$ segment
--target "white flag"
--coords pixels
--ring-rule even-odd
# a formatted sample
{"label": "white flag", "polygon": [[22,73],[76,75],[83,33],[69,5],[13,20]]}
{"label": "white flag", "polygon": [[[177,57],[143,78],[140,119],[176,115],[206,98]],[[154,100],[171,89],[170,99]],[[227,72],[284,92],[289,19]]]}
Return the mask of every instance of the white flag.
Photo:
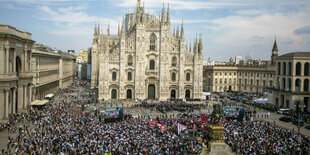
{"label": "white flag", "polygon": [[178,134],[182,133],[180,132],[186,129],[187,127],[186,126],[179,123],[178,124]]}

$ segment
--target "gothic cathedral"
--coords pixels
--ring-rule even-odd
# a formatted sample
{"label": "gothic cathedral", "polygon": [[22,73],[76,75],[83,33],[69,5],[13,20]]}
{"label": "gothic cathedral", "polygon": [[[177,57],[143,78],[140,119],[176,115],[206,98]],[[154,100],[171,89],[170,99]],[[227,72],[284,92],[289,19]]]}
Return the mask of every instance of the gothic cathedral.
{"label": "gothic cathedral", "polygon": [[123,19],[122,26],[118,30],[118,35],[110,35],[110,27],[108,25],[107,34],[100,33],[100,26],[96,24],[94,31],[94,36],[92,48],[92,71],[91,84],[93,88],[98,86],[98,90],[99,100],[124,99],[152,99],[164,101],[171,98],[182,99],[186,98],[197,99],[202,99],[203,79],[203,48],[201,35],[194,39],[193,51],[190,44],[189,48],[185,44],[183,22],[180,31],[178,26],[176,31],[171,32],[170,14],[168,5],[167,12],[163,6],[161,17],[157,17],[145,12],[144,5],[140,6],[140,0],[138,0],[136,10],[132,13],[128,12]]}

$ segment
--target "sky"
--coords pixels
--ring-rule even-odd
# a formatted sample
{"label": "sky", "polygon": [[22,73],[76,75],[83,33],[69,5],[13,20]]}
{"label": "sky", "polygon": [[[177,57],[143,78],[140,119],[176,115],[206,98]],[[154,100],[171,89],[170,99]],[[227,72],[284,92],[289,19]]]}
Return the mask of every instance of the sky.
{"label": "sky", "polygon": [[[280,55],[290,52],[303,51],[310,52],[310,0],[141,0],[144,4],[146,10],[157,16],[160,14],[164,3],[165,8],[169,5],[172,25],[171,29],[181,25],[183,18],[185,34],[185,38],[188,42],[193,41],[196,35],[201,33],[203,38],[204,54],[204,60],[227,61],[234,56],[250,57],[253,59],[270,60],[271,52],[275,38],[276,38]],[[117,34],[118,24],[121,23],[123,17],[128,11],[133,12],[136,6],[137,0],[0,0],[0,24],[6,24],[15,27],[20,30],[32,33],[32,39],[38,43],[45,44],[65,51],[72,49],[77,51],[91,47],[93,38],[94,23],[99,22],[105,34],[109,22],[111,26],[111,33]]]}

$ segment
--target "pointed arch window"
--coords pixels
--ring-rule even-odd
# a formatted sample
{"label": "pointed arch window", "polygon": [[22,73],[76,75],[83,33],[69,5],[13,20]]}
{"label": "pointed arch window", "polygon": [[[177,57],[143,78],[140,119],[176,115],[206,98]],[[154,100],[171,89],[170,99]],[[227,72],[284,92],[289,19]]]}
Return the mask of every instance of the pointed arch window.
{"label": "pointed arch window", "polygon": [[150,50],[156,50],[156,36],[153,32],[150,37]]}
{"label": "pointed arch window", "polygon": [[187,73],[186,76],[186,80],[189,81],[190,81],[190,77],[191,79],[190,74],[191,73]]}
{"label": "pointed arch window", "polygon": [[176,73],[173,72],[171,76],[172,81],[176,81]]}
{"label": "pointed arch window", "polygon": [[128,81],[131,81],[132,79],[132,73],[130,72],[128,72],[128,78],[127,76]]}
{"label": "pointed arch window", "polygon": [[154,60],[150,60],[149,67],[150,70],[155,70],[155,61]]}
{"label": "pointed arch window", "polygon": [[173,67],[177,66],[177,58],[174,56],[172,59],[172,65]]}
{"label": "pointed arch window", "polygon": [[114,72],[112,74],[112,80],[115,81],[116,81],[117,74],[118,73]]}
{"label": "pointed arch window", "polygon": [[128,58],[128,66],[132,66],[133,64],[133,59],[132,55],[129,55]]}

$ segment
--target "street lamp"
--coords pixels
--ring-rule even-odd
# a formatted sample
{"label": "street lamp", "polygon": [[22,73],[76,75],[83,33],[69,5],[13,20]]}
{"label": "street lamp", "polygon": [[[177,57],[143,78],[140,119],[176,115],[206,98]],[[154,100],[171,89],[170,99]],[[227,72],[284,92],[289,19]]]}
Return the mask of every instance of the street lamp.
{"label": "street lamp", "polygon": [[303,105],[301,105],[300,101],[296,101],[295,105],[296,107],[296,112],[298,112],[298,120],[297,118],[298,124],[298,136],[300,133],[300,129],[301,115],[301,108],[305,106]]}

